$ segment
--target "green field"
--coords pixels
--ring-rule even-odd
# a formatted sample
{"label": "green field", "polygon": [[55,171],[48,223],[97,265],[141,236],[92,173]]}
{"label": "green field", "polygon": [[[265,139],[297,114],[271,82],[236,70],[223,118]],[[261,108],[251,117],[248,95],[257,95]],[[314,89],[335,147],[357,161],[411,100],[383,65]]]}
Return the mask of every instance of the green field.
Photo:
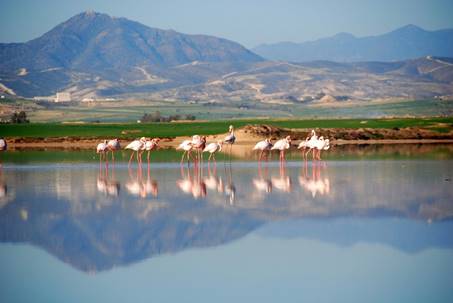
{"label": "green field", "polygon": [[73,124],[51,123],[9,124],[0,124],[0,137],[23,137],[36,138],[59,137],[77,137],[94,138],[115,137],[119,138],[154,137],[169,138],[179,136],[187,136],[195,134],[202,134],[207,135],[223,133],[227,132],[228,127],[231,123],[237,128],[249,124],[264,124],[273,125],[279,127],[299,129],[316,128],[395,128],[414,127],[429,128],[441,132],[449,131],[453,129],[453,117],[446,118],[413,118],[391,119],[325,119],[313,120],[309,119],[303,120],[262,119],[226,120],[200,122],[158,123],[95,123]]}
{"label": "green field", "polygon": [[453,100],[428,99],[424,100],[380,100],[341,102],[324,104],[313,102],[297,102],[285,104],[279,104],[250,101],[242,101],[216,104],[192,102],[169,101],[128,100],[90,102],[70,102],[66,103],[40,102],[20,99],[14,100],[5,99],[0,101],[0,106],[3,110],[0,116],[0,120],[8,120],[13,111],[25,111],[30,121],[35,123],[80,122],[127,123],[138,121],[145,112],[149,114],[159,110],[163,116],[176,115],[193,115],[199,120],[206,120],[253,119],[262,119],[272,117],[291,119],[345,119],[350,118],[373,119],[387,117],[420,117],[453,116]]}

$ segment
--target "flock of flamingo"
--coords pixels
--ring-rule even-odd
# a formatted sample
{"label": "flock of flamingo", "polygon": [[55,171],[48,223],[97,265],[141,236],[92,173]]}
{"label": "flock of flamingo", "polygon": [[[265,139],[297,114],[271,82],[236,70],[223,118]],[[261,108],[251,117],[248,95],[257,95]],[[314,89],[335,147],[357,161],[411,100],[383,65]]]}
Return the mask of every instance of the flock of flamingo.
{"label": "flock of flamingo", "polygon": [[[236,140],[234,132],[234,127],[230,124],[228,134],[223,140],[207,144],[206,140],[206,136],[195,135],[190,139],[184,141],[175,149],[183,151],[181,159],[182,164],[185,160],[190,163],[192,152],[196,154],[191,159],[196,162],[203,161],[203,153],[209,153],[208,161],[215,160],[215,154],[221,151],[224,144],[229,146],[228,152],[231,158],[232,147]],[[330,149],[330,141],[322,136],[318,137],[313,129],[310,135],[296,147],[301,151],[304,160],[308,160],[308,154],[312,151],[312,160],[321,160],[321,151]],[[158,138],[147,138],[143,137],[130,143],[124,148],[132,151],[128,164],[130,166],[135,154],[138,165],[142,165],[142,154],[147,151],[147,160],[149,165],[150,157],[150,153],[158,148],[160,139]],[[291,137],[288,136],[273,143],[269,137],[259,142],[252,149],[260,151],[259,160],[260,162],[264,157],[267,161],[269,153],[273,150],[278,150],[280,153],[279,159],[281,162],[285,160],[285,152],[291,148]],[[110,151],[114,161],[114,152],[120,150],[121,148],[118,138],[112,140],[105,140],[97,145],[96,151],[100,156],[100,162],[107,159],[108,154]]]}

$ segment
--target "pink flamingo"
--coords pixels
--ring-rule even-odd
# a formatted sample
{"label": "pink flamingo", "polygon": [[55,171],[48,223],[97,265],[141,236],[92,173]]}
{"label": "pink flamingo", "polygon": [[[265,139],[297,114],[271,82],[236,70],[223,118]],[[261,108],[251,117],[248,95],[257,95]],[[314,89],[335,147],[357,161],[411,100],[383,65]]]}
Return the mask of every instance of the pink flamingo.
{"label": "pink flamingo", "polygon": [[146,138],[144,137],[143,137],[138,140],[135,140],[127,145],[124,149],[128,149],[132,150],[131,156],[129,161],[128,166],[130,166],[134,153],[138,154],[137,155],[137,161],[140,166],[141,162],[141,157],[139,157],[139,151],[143,150],[145,147]]}
{"label": "pink flamingo", "polygon": [[185,140],[175,149],[180,150],[184,150],[184,152],[181,159],[181,163],[183,163],[185,157],[187,154],[187,160],[189,163],[190,159],[190,154],[193,148],[193,145],[192,140]]}
{"label": "pink flamingo", "polygon": [[270,151],[273,146],[270,139],[268,138],[264,140],[259,142],[254,146],[253,150],[260,150],[261,152],[260,151],[259,161],[263,160],[262,159],[262,157],[265,151]]}
{"label": "pink flamingo", "polygon": [[291,140],[290,136],[288,136],[283,139],[279,140],[275,143],[271,149],[272,150],[280,150],[280,160],[282,163],[285,159],[285,151],[289,149],[290,149]]}
{"label": "pink flamingo", "polygon": [[[150,140],[146,140],[144,150],[148,151],[147,152],[147,159],[148,165],[149,167],[150,159],[150,152],[157,149],[160,139],[158,138],[154,138]],[[141,154],[140,157],[141,159]]]}
{"label": "pink flamingo", "polygon": [[112,161],[114,161],[114,152],[120,150],[121,148],[119,141],[116,137],[115,139],[109,140],[107,144],[108,149],[107,154],[109,150],[110,151],[112,155]]}
{"label": "pink flamingo", "polygon": [[215,162],[215,153],[221,151],[222,149],[223,142],[221,141],[217,141],[219,142],[214,142],[207,145],[203,150],[203,152],[209,152],[210,154],[209,159],[208,157],[208,162],[213,158]]}

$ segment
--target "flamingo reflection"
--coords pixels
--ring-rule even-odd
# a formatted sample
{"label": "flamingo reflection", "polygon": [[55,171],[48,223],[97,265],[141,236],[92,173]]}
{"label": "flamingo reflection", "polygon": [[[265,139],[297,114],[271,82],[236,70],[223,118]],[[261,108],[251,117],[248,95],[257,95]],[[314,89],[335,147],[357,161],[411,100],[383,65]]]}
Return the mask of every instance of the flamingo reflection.
{"label": "flamingo reflection", "polygon": [[208,162],[208,176],[204,178],[203,179],[207,189],[221,193],[225,192],[224,191],[224,186],[222,178],[218,177],[217,174],[217,167],[214,161],[214,167],[212,173],[211,171],[211,167]]}
{"label": "flamingo reflection", "polygon": [[272,183],[268,176],[268,167],[266,166],[264,170],[264,175],[262,171],[261,163],[259,163],[258,166],[258,178],[253,178],[252,182],[254,186],[258,192],[271,193],[272,191]]}
{"label": "flamingo reflection", "polygon": [[177,180],[176,184],[180,190],[187,194],[191,195],[196,199],[202,198],[206,196],[206,186],[201,176],[200,170],[197,166],[193,168],[193,174],[192,176],[190,167],[187,168],[187,175],[185,169],[183,165],[180,166],[181,172],[181,179]]}
{"label": "flamingo reflection", "polygon": [[292,181],[290,177],[286,175],[286,166],[285,162],[280,162],[279,169],[279,177],[273,177],[271,178],[272,186],[278,190],[285,192],[291,192],[292,190]]}
{"label": "flamingo reflection", "polygon": [[322,195],[330,195],[330,181],[328,177],[321,178],[321,165],[317,164],[312,164],[312,174],[310,178],[308,175],[308,167],[306,162],[301,170],[301,174],[299,177],[299,183],[302,188],[311,193],[312,197],[315,198],[317,194]]}
{"label": "flamingo reflection", "polygon": [[137,167],[135,177],[132,171],[133,170],[129,169],[129,178],[128,182],[126,182],[125,186],[129,194],[142,198],[151,197],[149,196],[157,197],[158,193],[158,184],[156,180],[151,177],[150,168],[148,165],[147,173],[147,177],[145,181],[143,179],[143,175],[141,166]]}
{"label": "flamingo reflection", "polygon": [[106,163],[105,167],[106,168],[102,169],[102,165],[100,165],[99,172],[97,179],[97,190],[107,196],[111,196],[116,197],[119,195],[120,189],[120,184],[115,179],[115,172],[114,167],[113,165],[112,171],[111,178],[108,164]]}
{"label": "flamingo reflection", "polygon": [[227,183],[224,189],[224,193],[227,198],[227,203],[232,206],[235,202],[236,196],[236,188],[233,182],[233,176],[231,162],[229,166],[228,164],[228,170],[226,166],[224,166]]}

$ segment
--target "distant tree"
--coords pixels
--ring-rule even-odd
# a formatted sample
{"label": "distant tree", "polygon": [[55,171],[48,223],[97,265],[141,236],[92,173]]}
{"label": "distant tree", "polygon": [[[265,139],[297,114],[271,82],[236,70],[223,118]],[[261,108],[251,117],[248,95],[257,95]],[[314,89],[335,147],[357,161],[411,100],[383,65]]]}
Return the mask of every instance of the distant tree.
{"label": "distant tree", "polygon": [[157,111],[151,114],[145,113],[144,114],[140,120],[145,123],[148,122],[168,122],[182,120],[194,120],[197,118],[193,115],[189,115],[191,114],[185,115],[181,115],[179,114],[167,116],[162,116],[160,112],[158,111]]}
{"label": "distant tree", "polygon": [[11,116],[11,123],[18,123],[16,124],[25,123],[29,123],[29,119],[28,121],[27,116],[24,110],[19,112],[14,112]]}

